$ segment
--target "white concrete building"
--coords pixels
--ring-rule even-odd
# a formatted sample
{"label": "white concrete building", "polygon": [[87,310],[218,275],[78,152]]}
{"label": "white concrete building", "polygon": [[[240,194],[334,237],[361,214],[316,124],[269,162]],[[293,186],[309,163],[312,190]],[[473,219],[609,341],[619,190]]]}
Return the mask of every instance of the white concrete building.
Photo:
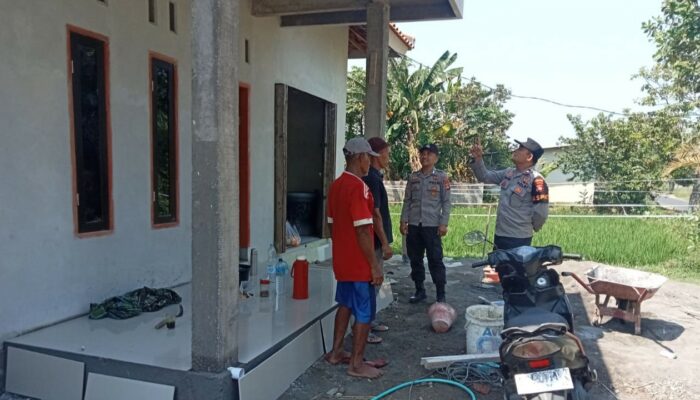
{"label": "white concrete building", "polygon": [[[322,352],[319,326],[328,323],[333,306],[330,267],[321,265],[311,283],[319,286],[319,298],[312,307],[298,303],[278,313],[239,308],[237,259],[247,260],[255,247],[263,264],[267,247],[273,242],[288,262],[302,252],[312,261],[329,256],[329,245],[321,219],[325,189],[342,167],[341,149],[344,136],[347,58],[363,56],[362,44],[386,69],[387,42],[393,53],[403,53],[413,44],[385,22],[398,21],[461,17],[461,0],[431,0],[420,6],[398,0],[367,6],[351,0],[333,2],[333,8],[321,1],[221,0],[27,0],[0,2],[0,169],[0,337],[0,390],[41,398],[43,393],[58,392],[100,399],[97,375],[132,378],[173,388],[169,399],[220,398],[215,395],[265,399],[278,394]],[[182,294],[185,313],[173,335],[164,336],[152,328],[162,312],[123,321],[87,320],[88,305],[144,286],[173,287]],[[270,387],[259,388],[254,377],[278,368],[281,354],[295,354],[304,346],[316,347]],[[285,248],[284,221],[295,217],[304,228],[304,244],[296,249]],[[30,380],[44,373],[66,374],[61,387],[46,387]],[[247,368],[250,383],[232,382],[226,366]],[[382,98],[383,72],[368,100]],[[379,109],[367,121],[381,127],[384,113]]]}
{"label": "white concrete building", "polygon": [[[555,203],[573,204],[571,203],[592,204],[595,187],[593,183],[587,182],[582,182],[573,178],[573,174],[564,174],[559,166],[547,174],[546,180],[549,187],[550,202]],[[544,149],[544,153],[537,164],[541,167],[548,163],[553,163],[558,164],[559,157],[564,148],[560,145],[555,147],[549,147]]]}

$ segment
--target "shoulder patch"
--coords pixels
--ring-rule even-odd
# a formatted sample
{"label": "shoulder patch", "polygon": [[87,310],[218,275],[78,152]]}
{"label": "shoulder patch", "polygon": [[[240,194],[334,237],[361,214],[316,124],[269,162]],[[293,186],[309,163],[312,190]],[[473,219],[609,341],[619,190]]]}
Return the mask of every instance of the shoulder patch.
{"label": "shoulder patch", "polygon": [[542,177],[538,176],[533,180],[532,189],[532,199],[533,203],[548,203],[549,201],[548,187],[545,181]]}
{"label": "shoulder patch", "polygon": [[451,187],[450,185],[450,181],[448,176],[446,175],[445,174],[445,178],[443,182],[444,188],[445,191],[449,191]]}

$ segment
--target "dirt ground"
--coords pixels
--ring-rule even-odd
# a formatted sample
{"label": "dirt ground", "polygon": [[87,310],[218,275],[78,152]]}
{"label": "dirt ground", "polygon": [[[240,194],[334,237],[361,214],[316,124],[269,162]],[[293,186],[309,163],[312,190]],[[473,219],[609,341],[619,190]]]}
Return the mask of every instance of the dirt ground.
{"label": "dirt ground", "polygon": [[[654,297],[642,303],[642,336],[633,336],[633,324],[606,319],[601,327],[590,326],[595,314],[594,296],[588,293],[571,278],[562,278],[574,310],[577,333],[582,339],[593,366],[598,371],[599,381],[591,391],[591,400],[613,400],[700,399],[700,381],[697,377],[700,370],[700,354],[698,328],[700,324],[700,286],[670,281],[666,282]],[[448,267],[447,301],[457,310],[458,317],[450,331],[442,335],[432,332],[426,311],[435,298],[434,285],[426,281],[429,298],[427,303],[413,305],[406,302],[414,289],[409,276],[410,267],[401,263],[400,257],[395,257],[386,264],[387,277],[397,281],[392,284],[395,300],[390,306],[379,313],[379,320],[390,327],[390,331],[379,334],[385,339],[381,344],[367,345],[366,357],[374,359],[380,357],[390,361],[383,377],[375,380],[352,378],[346,374],[346,366],[332,366],[320,359],[293,383],[280,399],[306,400],[313,399],[369,399],[396,385],[412,380],[427,377],[443,377],[420,366],[420,357],[463,354],[466,348],[464,310],[470,305],[479,303],[479,295],[491,300],[501,299],[499,290],[479,288],[480,272],[464,266]],[[468,399],[468,395],[459,389],[448,385],[434,384],[407,388],[394,393],[385,399]],[[597,263],[567,261],[556,269],[581,274]],[[488,400],[502,399],[500,388],[494,387],[489,395],[477,394],[477,399]],[[450,265],[458,260],[445,261]]]}

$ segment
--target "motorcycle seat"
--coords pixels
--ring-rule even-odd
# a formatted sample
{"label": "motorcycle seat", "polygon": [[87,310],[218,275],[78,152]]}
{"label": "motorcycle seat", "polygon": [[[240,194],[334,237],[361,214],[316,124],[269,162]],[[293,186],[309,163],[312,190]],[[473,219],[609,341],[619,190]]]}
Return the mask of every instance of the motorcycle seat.
{"label": "motorcycle seat", "polygon": [[526,311],[508,320],[505,324],[502,332],[503,336],[512,333],[527,333],[531,334],[544,329],[551,329],[565,332],[568,328],[568,323],[566,319],[559,314],[540,309],[534,308]]}

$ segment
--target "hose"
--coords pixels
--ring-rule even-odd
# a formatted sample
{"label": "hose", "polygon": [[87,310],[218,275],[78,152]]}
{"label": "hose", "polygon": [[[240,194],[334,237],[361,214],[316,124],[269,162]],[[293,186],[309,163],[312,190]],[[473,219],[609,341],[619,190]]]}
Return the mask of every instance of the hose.
{"label": "hose", "polygon": [[445,376],[447,379],[467,385],[472,385],[478,383],[486,384],[495,387],[500,387],[502,378],[499,366],[499,364],[491,362],[489,363],[478,363],[456,362],[445,368],[437,369],[437,373]]}
{"label": "hose", "polygon": [[460,383],[444,379],[436,378],[428,378],[424,379],[420,379],[403,383],[393,387],[372,398],[371,400],[378,400],[383,398],[399,390],[412,385],[431,382],[442,383],[452,385],[458,387],[463,390],[469,394],[472,400],[477,400],[475,395],[469,388],[464,385]]}

